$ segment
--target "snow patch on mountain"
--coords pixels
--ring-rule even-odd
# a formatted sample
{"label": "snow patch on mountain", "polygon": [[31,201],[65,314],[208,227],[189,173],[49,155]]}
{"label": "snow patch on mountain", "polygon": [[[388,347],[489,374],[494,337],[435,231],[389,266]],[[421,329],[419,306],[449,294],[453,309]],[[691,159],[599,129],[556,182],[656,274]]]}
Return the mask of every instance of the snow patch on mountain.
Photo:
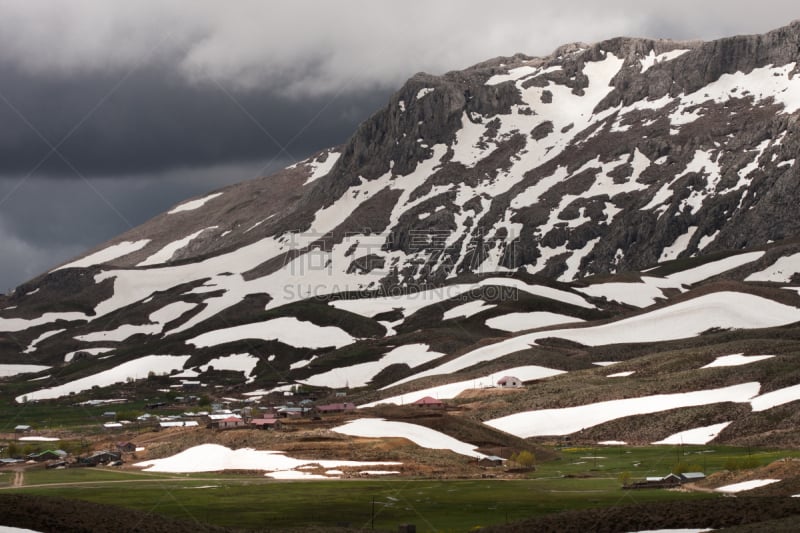
{"label": "snow patch on mountain", "polygon": [[185,341],[189,344],[202,348],[248,339],[275,340],[294,347],[319,348],[332,346],[338,348],[353,343],[355,339],[338,327],[330,326],[319,326],[311,322],[299,320],[293,317],[280,317],[274,319],[210,331]]}
{"label": "snow patch on mountain", "polygon": [[334,388],[357,387],[365,386],[379,373],[388,366],[395,364],[405,364],[413,368],[431,361],[445,355],[439,352],[431,351],[427,344],[411,344],[394,348],[377,360],[344,367],[334,368],[323,373],[311,376],[301,381],[309,385]]}
{"label": "snow patch on mountain", "polygon": [[732,354],[734,355],[721,356],[717,357],[714,361],[702,367],[702,369],[709,368],[736,366],[745,365],[772,358],[775,356],[773,355],[758,355],[746,356],[742,354]]}
{"label": "snow patch on mountain", "polygon": [[562,324],[574,322],[583,322],[583,320],[566,315],[541,311],[533,312],[520,312],[497,316],[486,320],[485,324],[489,327],[505,331],[516,332]]}
{"label": "snow patch on mountain", "polygon": [[660,445],[705,445],[713,440],[727,427],[732,423],[730,422],[724,422],[722,423],[700,427],[679,432],[651,444]]}
{"label": "snow patch on mountain", "polygon": [[217,193],[213,193],[202,198],[182,203],[170,210],[167,214],[173,214],[181,212],[185,212],[194,210],[198,209],[203,206],[208,202],[222,195],[222,191]]}
{"label": "snow patch on mountain", "polygon": [[792,277],[800,271],[800,253],[782,257],[765,269],[749,275],[744,281],[764,282],[787,283],[792,282]]}
{"label": "snow patch on mountain", "polygon": [[478,348],[429,370],[417,374],[409,379],[456,372],[482,362],[494,360],[506,355],[530,348],[539,339],[547,337],[560,338],[591,346],[625,343],[654,342],[693,337],[712,328],[749,328],[772,327],[800,321],[800,309],[750,294],[726,291],[708,294],[649,312],[606,324],[581,328],[551,330],[521,335],[493,344]]}
{"label": "snow patch on mountain", "polygon": [[157,252],[153,254],[137,265],[139,267],[155,265],[165,263],[171,260],[176,253],[187,246],[196,238],[203,233],[217,228],[217,226],[212,226],[197,231],[183,238],[168,244],[163,247]]}
{"label": "snow patch on mountain", "polygon": [[487,421],[487,425],[523,438],[538,436],[566,435],[616,419],[643,414],[647,414],[680,408],[726,402],[744,403],[758,394],[761,385],[757,381],[722,388],[671,394],[666,394],[606,401],[566,408],[537,410],[518,413]]}
{"label": "snow patch on mountain", "polygon": [[116,259],[123,257],[140,250],[150,243],[151,239],[143,239],[136,241],[126,241],[110,246],[92,254],[62,266],[54,270],[60,270],[68,268],[78,268],[107,263]]}
{"label": "snow patch on mountain", "polygon": [[129,379],[139,379],[146,378],[151,371],[157,374],[169,373],[174,370],[180,370],[191,356],[151,355],[122,363],[114,367],[77,380],[53,387],[39,390],[15,397],[18,403],[47,399],[53,399],[90,389],[95,386],[102,387],[124,382]]}

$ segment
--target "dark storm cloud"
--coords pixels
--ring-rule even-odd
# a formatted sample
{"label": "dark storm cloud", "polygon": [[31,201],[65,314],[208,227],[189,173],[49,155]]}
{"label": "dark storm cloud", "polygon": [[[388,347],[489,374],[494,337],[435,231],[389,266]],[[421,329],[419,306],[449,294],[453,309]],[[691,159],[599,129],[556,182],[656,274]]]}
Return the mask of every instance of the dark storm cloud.
{"label": "dark storm cloud", "polygon": [[40,168],[48,174],[75,174],[57,154],[48,155],[51,147],[66,138],[57,150],[83,175],[142,173],[188,165],[197,166],[268,157],[289,159],[305,157],[309,153],[346,140],[358,123],[386,101],[388,90],[352,91],[339,95],[327,95],[298,100],[260,89],[238,90],[215,84],[192,85],[162,66],[141,68],[128,72],[95,72],[84,76],[34,75],[6,65],[0,65],[0,174],[28,172],[47,158]]}
{"label": "dark storm cloud", "polygon": [[257,160],[232,164],[177,169],[156,173],[130,175],[123,179],[116,177],[92,177],[85,179],[66,179],[62,176],[36,176],[26,179],[20,174],[0,181],[0,199],[18,185],[12,199],[0,205],[0,291],[5,291],[80,254],[84,251],[116,236],[137,224],[167,210],[188,197],[200,195],[217,188],[274,172],[290,163],[286,158],[272,161]]}

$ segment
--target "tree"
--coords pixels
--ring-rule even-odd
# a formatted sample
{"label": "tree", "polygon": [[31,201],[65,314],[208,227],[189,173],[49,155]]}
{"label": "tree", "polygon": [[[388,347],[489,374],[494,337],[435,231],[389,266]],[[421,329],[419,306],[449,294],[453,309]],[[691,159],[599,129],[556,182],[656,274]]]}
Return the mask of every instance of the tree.
{"label": "tree", "polygon": [[535,462],[535,456],[531,451],[523,450],[516,454],[512,454],[511,461],[516,463],[522,467],[528,469],[534,468]]}
{"label": "tree", "polygon": [[632,476],[630,472],[629,471],[619,472],[618,479],[619,481],[623,487],[628,486],[631,482]]}
{"label": "tree", "polygon": [[5,451],[7,457],[12,458],[13,458],[19,455],[19,449],[18,445],[14,442],[13,441],[8,444],[8,445]]}

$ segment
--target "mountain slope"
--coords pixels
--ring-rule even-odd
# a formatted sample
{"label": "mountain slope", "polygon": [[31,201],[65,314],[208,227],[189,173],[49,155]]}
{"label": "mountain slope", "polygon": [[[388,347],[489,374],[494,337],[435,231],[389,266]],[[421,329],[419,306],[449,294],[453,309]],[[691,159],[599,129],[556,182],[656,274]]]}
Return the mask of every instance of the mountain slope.
{"label": "mountain slope", "polygon": [[[318,387],[355,388],[360,402],[413,401],[408,392],[451,398],[478,384],[493,384],[501,371],[549,384],[501,401],[476,401],[472,415],[481,420],[624,399],[604,376],[594,395],[557,395],[561,387],[575,388],[575,378],[596,379],[600,354],[615,350],[644,359],[629,371],[640,372],[664,354],[663,343],[686,342],[676,357],[684,362],[703,346],[718,355],[758,355],[757,339],[786,338],[788,345],[763,342],[782,363],[762,363],[750,382],[705,371],[697,381],[672,367],[658,383],[633,378],[638,397],[714,390],[754,383],[743,396],[755,413],[766,392],[793,387],[794,323],[800,321],[798,290],[785,290],[800,272],[797,203],[800,90],[800,22],[764,35],[736,37],[708,43],[617,38],[592,45],[566,45],[545,58],[499,58],[445,76],[415,75],[342,146],[323,151],[272,176],[236,185],[185,202],[77,259],[25,284],[0,301],[0,368],[15,375],[24,363],[45,366],[34,379],[20,375],[5,391],[18,401],[104,395],[104,388],[124,389],[125,380],[172,373],[151,387],[199,378],[237,393],[301,383]],[[702,425],[705,402],[686,404],[696,413],[681,423]],[[741,405],[725,396],[713,422]],[[752,438],[768,431],[753,419],[742,418]],[[618,428],[625,438],[647,435]],[[541,404],[530,399],[545,390]],[[645,414],[626,410],[621,418]]]}

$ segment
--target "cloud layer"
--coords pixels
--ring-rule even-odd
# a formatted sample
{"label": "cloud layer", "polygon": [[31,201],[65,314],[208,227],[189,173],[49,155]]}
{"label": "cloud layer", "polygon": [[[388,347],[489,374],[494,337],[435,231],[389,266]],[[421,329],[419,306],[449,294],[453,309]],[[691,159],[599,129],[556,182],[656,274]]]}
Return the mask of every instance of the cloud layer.
{"label": "cloud layer", "polygon": [[682,0],[646,3],[628,0],[562,2],[500,1],[489,4],[475,0],[406,1],[399,4],[366,0],[267,2],[248,0],[232,4],[206,0],[181,1],[99,2],[90,0],[62,2],[18,2],[0,1],[0,57],[34,73],[84,74],[109,69],[126,69],[159,61],[180,72],[187,79],[201,84],[221,80],[244,89],[269,87],[277,92],[299,97],[394,84],[420,70],[438,73],[466,66],[491,57],[516,53],[545,54],[564,42],[598,40],[619,35],[708,39],[736,33],[759,33],[787,23],[796,15],[796,3],[784,0],[708,2]]}

